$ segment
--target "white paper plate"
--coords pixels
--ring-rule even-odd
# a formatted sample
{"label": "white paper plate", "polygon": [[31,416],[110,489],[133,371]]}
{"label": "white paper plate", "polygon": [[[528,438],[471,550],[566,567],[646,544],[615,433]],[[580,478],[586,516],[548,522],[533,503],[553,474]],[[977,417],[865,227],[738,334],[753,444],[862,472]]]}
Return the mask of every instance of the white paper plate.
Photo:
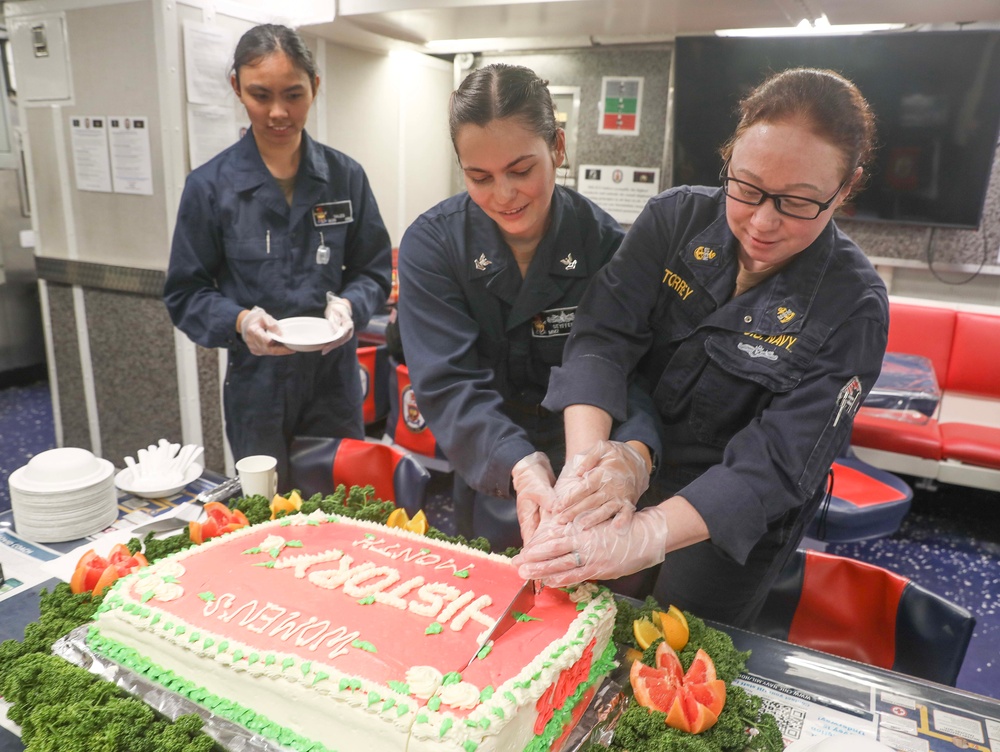
{"label": "white paper plate", "polygon": [[283,319],[277,322],[281,330],[281,335],[272,335],[273,340],[280,343],[293,350],[300,352],[308,352],[320,350],[343,335],[345,328],[334,330],[331,325],[325,318],[313,317],[292,317]]}
{"label": "white paper plate", "polygon": [[133,468],[126,468],[118,473],[115,478],[115,484],[120,490],[135,496],[146,498],[163,498],[172,496],[181,492],[187,485],[200,477],[203,471],[203,466],[199,464],[191,464],[188,468],[180,485],[161,489],[150,489],[133,479]]}

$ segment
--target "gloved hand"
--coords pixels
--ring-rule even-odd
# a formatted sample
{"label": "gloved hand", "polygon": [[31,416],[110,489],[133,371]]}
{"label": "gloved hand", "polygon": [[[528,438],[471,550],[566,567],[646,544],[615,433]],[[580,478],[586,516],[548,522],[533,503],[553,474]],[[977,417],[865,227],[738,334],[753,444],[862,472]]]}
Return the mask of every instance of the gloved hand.
{"label": "gloved hand", "polygon": [[326,354],[350,340],[354,332],[354,327],[351,303],[345,298],[339,297],[328,291],[326,294],[327,302],[324,315],[334,332],[340,332],[340,336],[322,349],[322,355]]}
{"label": "gloved hand", "polygon": [[574,456],[566,464],[555,486],[556,500],[552,510],[556,523],[565,524],[575,521],[583,529],[588,529],[614,517],[620,526],[626,523],[639,498],[649,485],[649,471],[645,460],[637,450],[623,442],[600,441],[589,450]]}
{"label": "gloved hand", "polygon": [[283,345],[273,342],[272,333],[280,334],[281,332],[276,320],[261,307],[255,306],[245,315],[240,323],[240,334],[252,354],[259,356],[270,355],[283,355],[293,352]]}
{"label": "gloved hand", "polygon": [[542,579],[547,586],[564,586],[594,579],[614,579],[654,566],[664,560],[668,537],[668,528],[665,510],[662,505],[640,510],[629,517],[626,524],[619,526],[611,522],[584,530],[577,523],[559,524],[554,519],[546,520],[513,561],[518,568],[518,576],[527,579]]}
{"label": "gloved hand", "polygon": [[535,533],[543,517],[547,516],[555,499],[553,487],[556,479],[548,457],[542,452],[536,452],[521,459],[512,469],[513,486],[516,493],[516,509],[521,532],[522,541],[528,541]]}

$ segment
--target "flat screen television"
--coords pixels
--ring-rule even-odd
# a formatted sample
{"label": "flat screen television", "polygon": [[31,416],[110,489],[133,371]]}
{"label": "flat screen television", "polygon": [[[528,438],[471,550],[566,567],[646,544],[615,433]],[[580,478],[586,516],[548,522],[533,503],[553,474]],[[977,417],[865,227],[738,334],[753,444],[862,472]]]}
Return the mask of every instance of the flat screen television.
{"label": "flat screen television", "polygon": [[673,142],[673,184],[718,185],[721,163],[717,150],[736,128],[736,103],[770,73],[799,65],[836,70],[855,82],[876,114],[879,146],[866,189],[852,200],[846,211],[852,219],[961,228],[979,227],[1000,129],[1000,31],[967,30],[954,32],[920,32],[851,36],[766,38],[680,37],[676,40]]}

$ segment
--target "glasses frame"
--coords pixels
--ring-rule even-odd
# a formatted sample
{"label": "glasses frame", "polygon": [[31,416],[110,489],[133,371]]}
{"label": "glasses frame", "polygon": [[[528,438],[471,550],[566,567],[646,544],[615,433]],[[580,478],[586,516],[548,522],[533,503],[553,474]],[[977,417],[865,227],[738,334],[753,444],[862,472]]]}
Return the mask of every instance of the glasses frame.
{"label": "glasses frame", "polygon": [[[725,195],[740,203],[753,206],[760,206],[768,199],[772,200],[777,212],[788,217],[810,221],[816,219],[831,206],[850,179],[853,172],[841,183],[832,197],[826,201],[821,201],[791,194],[778,194],[770,193],[751,183],[727,175],[731,161],[727,160],[720,173],[720,179]],[[813,217],[802,216],[790,213],[782,208],[781,203],[782,199],[790,199],[807,202],[817,207],[817,212]],[[749,187],[761,194],[759,200],[751,201],[732,195],[729,191],[729,182]]]}

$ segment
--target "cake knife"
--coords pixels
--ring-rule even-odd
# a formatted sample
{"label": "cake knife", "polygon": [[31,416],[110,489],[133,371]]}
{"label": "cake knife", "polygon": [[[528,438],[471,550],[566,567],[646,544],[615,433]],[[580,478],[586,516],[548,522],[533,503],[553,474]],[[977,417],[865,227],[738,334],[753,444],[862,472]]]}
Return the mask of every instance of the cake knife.
{"label": "cake knife", "polygon": [[472,656],[462,669],[462,671],[467,670],[475,660],[482,648],[491,641],[495,641],[512,627],[518,620],[518,614],[526,614],[534,606],[536,594],[540,589],[536,580],[525,580],[513,598],[482,641],[476,648]]}

